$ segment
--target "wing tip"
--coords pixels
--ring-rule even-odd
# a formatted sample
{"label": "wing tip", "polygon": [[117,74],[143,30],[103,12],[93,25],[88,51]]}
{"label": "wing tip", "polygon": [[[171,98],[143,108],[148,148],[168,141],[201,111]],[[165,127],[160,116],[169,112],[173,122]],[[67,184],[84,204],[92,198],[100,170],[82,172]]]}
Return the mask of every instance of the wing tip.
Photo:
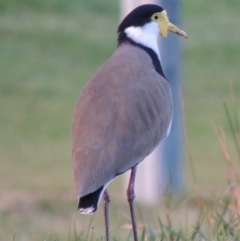
{"label": "wing tip", "polygon": [[95,212],[97,208],[95,206],[91,206],[89,207],[83,207],[85,208],[79,207],[78,210],[81,214],[93,214]]}
{"label": "wing tip", "polygon": [[100,188],[95,191],[84,196],[79,198],[78,207],[78,211],[83,214],[90,214],[94,213],[97,209],[99,203],[103,192],[104,190],[104,186],[101,186]]}

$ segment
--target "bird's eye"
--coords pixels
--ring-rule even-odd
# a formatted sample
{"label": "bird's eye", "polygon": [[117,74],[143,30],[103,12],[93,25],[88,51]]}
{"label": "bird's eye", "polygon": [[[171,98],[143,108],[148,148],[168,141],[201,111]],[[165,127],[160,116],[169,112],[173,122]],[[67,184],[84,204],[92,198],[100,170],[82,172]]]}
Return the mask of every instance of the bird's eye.
{"label": "bird's eye", "polygon": [[158,18],[157,14],[156,16],[155,14],[154,19],[157,20]]}

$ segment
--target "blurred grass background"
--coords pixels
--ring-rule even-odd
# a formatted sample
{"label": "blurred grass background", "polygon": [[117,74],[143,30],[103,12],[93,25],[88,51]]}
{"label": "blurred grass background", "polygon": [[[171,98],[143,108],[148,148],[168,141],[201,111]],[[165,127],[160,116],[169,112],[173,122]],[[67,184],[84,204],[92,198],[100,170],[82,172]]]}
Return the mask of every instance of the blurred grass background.
{"label": "blurred grass background", "polygon": [[[68,237],[71,223],[75,220],[78,231],[86,230],[91,217],[78,215],[70,161],[70,133],[73,108],[83,85],[113,52],[116,46],[116,31],[119,21],[119,1],[101,0],[68,0],[0,0],[0,153],[0,240],[12,240],[15,232],[17,240],[42,240],[53,237],[61,237],[64,241]],[[227,121],[223,108],[223,102],[232,99],[228,81],[232,80],[237,102],[240,107],[240,33],[238,29],[240,2],[236,0],[228,1],[197,1],[183,0],[182,5],[182,28],[189,34],[189,39],[183,42],[184,70],[183,93],[185,104],[185,116],[191,154],[194,164],[200,190],[205,195],[211,194],[218,195],[226,189],[226,169],[215,134],[212,127],[212,122],[220,122],[225,128],[228,137],[231,133],[227,126]],[[128,210],[120,181],[116,181],[110,188],[112,199],[110,211],[113,221],[112,232],[120,235],[119,225],[129,222]],[[102,212],[101,207],[94,218],[95,233],[103,235],[102,224]],[[189,164],[186,160],[186,193],[192,193],[192,180]],[[228,144],[234,158],[234,145],[232,139],[228,138]],[[156,212],[150,206],[147,215],[149,220],[155,219],[150,214]],[[187,211],[183,209],[178,216]],[[157,208],[161,214],[161,205]],[[194,209],[189,216],[194,215]]]}

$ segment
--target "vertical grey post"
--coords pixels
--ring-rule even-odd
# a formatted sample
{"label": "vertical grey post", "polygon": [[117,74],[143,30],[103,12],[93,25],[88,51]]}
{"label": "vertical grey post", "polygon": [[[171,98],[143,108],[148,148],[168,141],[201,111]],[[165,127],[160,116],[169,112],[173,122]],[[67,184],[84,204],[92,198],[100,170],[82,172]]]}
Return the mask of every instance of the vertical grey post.
{"label": "vertical grey post", "polygon": [[[184,166],[183,159],[183,145],[184,137],[183,139],[182,121],[180,88],[181,84],[181,71],[182,67],[181,62],[182,58],[181,53],[181,48],[180,44],[181,38],[175,34],[169,33],[168,38],[162,38],[159,44],[162,62],[163,69],[165,74],[171,85],[173,95],[174,109],[174,113],[172,126],[170,134],[161,146],[161,166],[162,184],[165,191],[169,189],[173,192],[180,191],[183,187],[183,170]],[[180,20],[180,0],[160,0],[159,4],[165,9],[167,10],[168,16],[171,22],[177,26],[181,27]]]}

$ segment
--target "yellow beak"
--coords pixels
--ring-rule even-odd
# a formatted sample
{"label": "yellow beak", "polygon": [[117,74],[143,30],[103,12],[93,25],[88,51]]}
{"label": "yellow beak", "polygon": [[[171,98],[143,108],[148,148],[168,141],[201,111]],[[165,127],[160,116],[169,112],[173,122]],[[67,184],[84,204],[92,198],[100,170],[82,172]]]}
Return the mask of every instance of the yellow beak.
{"label": "yellow beak", "polygon": [[158,23],[161,35],[164,37],[167,37],[168,31],[170,31],[179,35],[185,38],[189,37],[188,36],[184,31],[180,29],[176,26],[171,23],[168,18],[167,13],[165,10],[164,11],[157,13],[152,16],[152,20]]}

